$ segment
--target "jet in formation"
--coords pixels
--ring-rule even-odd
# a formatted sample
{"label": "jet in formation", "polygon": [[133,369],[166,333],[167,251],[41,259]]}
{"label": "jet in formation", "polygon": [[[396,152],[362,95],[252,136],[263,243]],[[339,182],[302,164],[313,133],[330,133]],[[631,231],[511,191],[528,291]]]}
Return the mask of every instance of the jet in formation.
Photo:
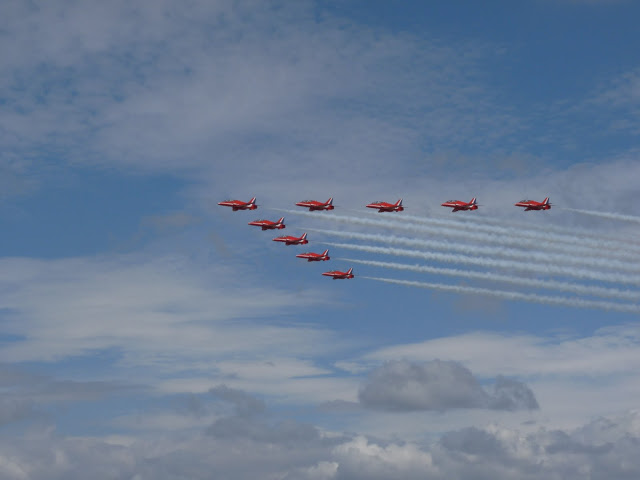
{"label": "jet in formation", "polygon": [[256,220],[248,223],[248,225],[257,226],[261,227],[262,230],[281,229],[287,228],[284,223],[284,217],[282,217],[275,222],[263,219]]}
{"label": "jet in formation", "polygon": [[352,272],[353,268],[348,268],[350,269],[346,272],[338,271],[331,271],[322,273],[323,276],[328,276],[333,278],[333,280],[340,279],[350,279],[354,278],[354,276]]}
{"label": "jet in formation", "polygon": [[286,236],[282,236],[274,238],[273,241],[286,243],[284,245],[302,245],[308,243],[307,237],[307,233],[303,233],[302,237]]}
{"label": "jet in formation", "polygon": [[452,208],[452,212],[456,212],[461,210],[465,211],[470,210],[477,210],[478,206],[475,197],[468,202],[464,202],[459,200],[449,200],[441,204],[441,206],[448,207]]}
{"label": "jet in formation", "polygon": [[523,200],[513,205],[520,207],[525,208],[525,211],[536,210],[550,210],[552,205],[549,201],[549,197],[547,197],[541,202],[530,200]]}
{"label": "jet in formation", "polygon": [[304,200],[295,204],[302,207],[309,208],[309,211],[324,210],[334,210],[334,206],[332,205],[333,199],[331,196],[327,201],[323,203],[315,200]]}
{"label": "jet in formation", "polygon": [[329,250],[328,249],[321,253],[308,252],[304,253],[302,253],[295,256],[299,258],[307,259],[308,262],[317,261],[327,261],[331,259],[328,255]]}
{"label": "jet in formation", "polygon": [[368,208],[378,209],[378,212],[397,212],[405,210],[402,204],[402,199],[399,199],[395,204],[391,204],[387,202],[380,201],[376,201],[365,206]]}
{"label": "jet in formation", "polygon": [[254,210],[259,207],[255,204],[256,199],[254,196],[249,202],[245,202],[238,200],[229,200],[223,201],[218,203],[218,205],[232,207],[233,211],[242,210]]}

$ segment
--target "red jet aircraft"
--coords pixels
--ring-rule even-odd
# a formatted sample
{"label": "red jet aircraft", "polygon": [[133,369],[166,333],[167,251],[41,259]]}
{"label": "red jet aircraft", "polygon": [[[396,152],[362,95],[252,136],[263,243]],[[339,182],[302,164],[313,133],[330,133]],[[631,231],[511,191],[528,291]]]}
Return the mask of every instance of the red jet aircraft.
{"label": "red jet aircraft", "polygon": [[312,200],[306,200],[296,203],[297,206],[308,207],[309,211],[320,210],[332,210],[335,208],[332,204],[333,198],[331,197],[324,203],[318,201]]}
{"label": "red jet aircraft", "polygon": [[353,268],[350,268],[347,272],[335,271],[331,271],[322,273],[323,276],[328,276],[333,278],[333,280],[340,279],[350,279],[354,278],[354,276],[352,272]]}
{"label": "red jet aircraft", "polygon": [[272,241],[283,242],[287,245],[300,245],[308,243],[307,237],[307,233],[303,233],[302,237],[287,236],[275,237]]}
{"label": "red jet aircraft", "polygon": [[233,211],[242,210],[254,210],[258,208],[258,207],[255,203],[256,198],[254,197],[248,202],[244,202],[237,200],[228,200],[218,203],[218,205],[232,207]]}
{"label": "red jet aircraft", "polygon": [[287,227],[284,223],[284,217],[282,217],[275,222],[262,219],[253,221],[248,223],[248,225],[260,226],[263,231],[269,229],[283,229]]}
{"label": "red jet aircraft", "polygon": [[538,202],[533,200],[523,200],[513,205],[525,208],[525,211],[534,210],[549,210],[552,204],[549,203],[549,197],[546,197],[542,202]]}
{"label": "red jet aircraft", "polygon": [[329,250],[328,249],[326,250],[320,254],[312,252],[308,252],[296,255],[296,257],[301,258],[305,258],[308,262],[317,261],[327,261],[331,259],[328,255]]}
{"label": "red jet aircraft", "polygon": [[402,204],[402,199],[399,199],[395,204],[391,204],[386,202],[381,201],[377,201],[366,205],[367,208],[371,208],[378,209],[378,212],[397,212],[405,210]]}
{"label": "red jet aircraft", "polygon": [[448,200],[440,205],[443,206],[452,208],[452,212],[456,212],[460,210],[477,210],[478,207],[475,196],[469,203],[457,200]]}

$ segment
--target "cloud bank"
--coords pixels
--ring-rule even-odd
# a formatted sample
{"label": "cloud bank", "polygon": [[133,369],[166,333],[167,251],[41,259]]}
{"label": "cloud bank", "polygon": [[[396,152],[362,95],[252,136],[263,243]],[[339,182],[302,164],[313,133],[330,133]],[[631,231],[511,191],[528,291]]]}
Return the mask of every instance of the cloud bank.
{"label": "cloud bank", "polygon": [[368,408],[404,412],[427,410],[445,411],[450,409],[469,408],[480,408],[502,410],[539,409],[538,404],[532,391],[522,382],[498,376],[491,392],[487,392],[469,370],[457,362],[434,360],[422,363],[412,363],[404,361],[389,362],[371,372],[364,386],[360,389],[358,397],[361,404]]}

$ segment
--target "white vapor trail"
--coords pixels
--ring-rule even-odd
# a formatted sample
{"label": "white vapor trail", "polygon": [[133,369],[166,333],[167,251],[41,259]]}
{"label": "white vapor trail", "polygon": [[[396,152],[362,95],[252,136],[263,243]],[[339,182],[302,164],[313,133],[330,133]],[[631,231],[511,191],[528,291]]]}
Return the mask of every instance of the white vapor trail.
{"label": "white vapor trail", "polygon": [[628,253],[636,256],[640,254],[635,246],[616,239],[601,237],[592,234],[588,235],[576,232],[553,233],[549,231],[540,231],[540,229],[523,226],[505,226],[484,224],[478,219],[463,221],[407,215],[394,217],[394,220],[414,222],[419,224],[436,225],[466,230],[475,232],[479,231],[496,235],[505,235],[511,238],[526,238],[540,242],[550,242],[570,245],[569,249],[573,251],[577,248],[585,247],[598,250],[601,256],[611,253],[615,257],[627,258],[628,254],[622,254],[617,250],[622,249],[623,251],[636,250]]}
{"label": "white vapor trail", "polygon": [[335,247],[366,252],[411,257],[450,263],[455,263],[533,272],[548,275],[568,276],[577,278],[635,285],[640,285],[640,277],[636,275],[628,275],[619,273],[601,272],[557,265],[544,265],[506,260],[500,260],[491,258],[470,256],[457,254],[439,253],[384,247],[327,242],[322,243]]}
{"label": "white vapor trail", "polygon": [[628,313],[640,313],[640,306],[631,304],[622,304],[613,302],[589,300],[575,298],[561,297],[498,290],[433,283],[400,280],[376,277],[360,276],[359,278],[369,279],[392,284],[396,284],[449,292],[480,295],[511,300],[532,302],[541,304],[593,309],[600,309],[610,311],[616,311]]}
{"label": "white vapor trail", "polygon": [[[487,231],[494,231],[494,225],[508,227],[520,232],[525,236],[531,236],[535,238],[543,237],[547,239],[550,233],[554,233],[566,237],[571,241],[576,237],[583,238],[590,238],[595,240],[613,242],[611,243],[627,246],[617,238],[606,235],[594,233],[595,232],[579,227],[564,227],[548,223],[542,224],[529,222],[525,223],[517,220],[474,215],[464,215],[453,218],[414,216],[404,214],[393,218],[399,221],[405,219],[419,223],[425,223],[431,220],[445,221],[453,224],[460,225],[460,228],[475,228],[478,226]],[[530,214],[524,214],[525,217]]]}
{"label": "white vapor trail", "polygon": [[427,240],[387,235],[317,229],[307,227],[305,230],[321,232],[327,235],[360,240],[381,242],[382,243],[456,251],[464,253],[472,252],[483,255],[496,256],[508,258],[557,264],[556,263],[631,272],[636,273],[640,272],[640,264],[625,262],[609,259],[593,258],[526,250],[519,250],[500,247],[466,245],[437,240]]}
{"label": "white vapor trail", "polygon": [[570,211],[587,215],[610,219],[636,223],[640,224],[640,216],[635,216],[609,212],[594,211],[578,209],[563,207],[564,210]]}
{"label": "white vapor trail", "polygon": [[[428,233],[450,237],[461,237],[466,240],[503,245],[507,245],[536,250],[557,251],[575,255],[579,254],[585,257],[599,258],[606,257],[619,258],[628,262],[630,258],[634,257],[640,261],[640,254],[627,251],[621,248],[613,248],[611,244],[604,241],[599,241],[590,245],[585,244],[583,238],[575,237],[571,243],[558,243],[548,236],[540,240],[520,238],[516,229],[510,235],[477,232],[431,225],[418,225],[410,223],[390,220],[337,215],[322,215],[320,219],[352,225],[373,226],[378,226],[382,228],[402,229],[417,233]],[[273,209],[312,218],[319,218],[315,213],[291,210]]]}
{"label": "white vapor trail", "polygon": [[577,284],[552,280],[541,280],[484,272],[417,265],[411,265],[398,263],[342,258],[343,261],[377,267],[459,277],[519,285],[531,288],[551,289],[561,291],[574,293],[582,295],[597,296],[604,298],[613,298],[638,302],[640,298],[640,291],[633,291]]}

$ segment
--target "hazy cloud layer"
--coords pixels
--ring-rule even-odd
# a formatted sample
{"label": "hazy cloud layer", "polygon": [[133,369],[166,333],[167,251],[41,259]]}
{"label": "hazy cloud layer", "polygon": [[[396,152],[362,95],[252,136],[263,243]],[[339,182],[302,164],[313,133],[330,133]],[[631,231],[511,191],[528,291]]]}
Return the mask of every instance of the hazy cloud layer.
{"label": "hazy cloud layer", "polygon": [[209,393],[214,396],[231,403],[234,405],[237,417],[245,417],[265,412],[266,406],[263,401],[240,390],[227,387],[226,385],[222,384],[210,389]]}
{"label": "hazy cloud layer", "polygon": [[534,480],[546,480],[550,478],[607,480],[613,478],[636,478],[640,473],[637,445],[640,440],[640,415],[633,411],[615,418],[601,418],[573,430],[565,430],[531,427],[527,429],[509,428],[496,425],[484,428],[470,427],[446,433],[433,443],[400,442],[360,435],[324,432],[312,425],[290,420],[267,422],[264,418],[231,416],[218,419],[201,434],[175,435],[164,433],[147,439],[118,436],[99,438],[63,436],[50,431],[33,431],[18,438],[0,437],[0,474],[7,479],[78,479],[86,476],[142,479],[212,478],[241,479],[245,478],[339,480],[405,478],[412,479],[478,479],[513,480],[525,477]]}
{"label": "hazy cloud layer", "polygon": [[46,375],[36,374],[24,369],[8,364],[0,364],[0,426],[26,419],[43,418],[47,416],[47,411],[53,406],[64,404],[95,401],[107,397],[131,395],[145,391],[146,387],[129,383],[108,381],[84,381],[60,379]]}
{"label": "hazy cloud layer", "polygon": [[460,408],[484,408],[502,410],[538,409],[538,404],[532,391],[523,383],[515,380],[498,377],[491,392],[487,392],[469,370],[457,362],[434,360],[423,363],[411,363],[404,361],[389,362],[374,370],[369,376],[366,382],[359,392],[359,399],[362,405],[370,408],[395,411],[444,410]]}

